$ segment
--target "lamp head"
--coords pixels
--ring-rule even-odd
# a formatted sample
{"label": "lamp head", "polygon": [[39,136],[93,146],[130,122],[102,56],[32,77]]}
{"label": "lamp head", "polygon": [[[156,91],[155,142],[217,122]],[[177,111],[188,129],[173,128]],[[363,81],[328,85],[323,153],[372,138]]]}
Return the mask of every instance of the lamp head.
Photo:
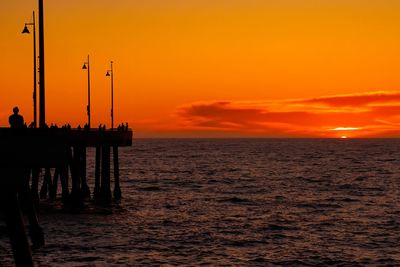
{"label": "lamp head", "polygon": [[25,25],[23,30],[22,33],[25,34],[25,33],[29,34],[30,32],[27,26],[28,25]]}
{"label": "lamp head", "polygon": [[107,71],[106,76],[110,76],[110,71]]}
{"label": "lamp head", "polygon": [[85,63],[82,68],[83,69],[87,69],[86,63]]}

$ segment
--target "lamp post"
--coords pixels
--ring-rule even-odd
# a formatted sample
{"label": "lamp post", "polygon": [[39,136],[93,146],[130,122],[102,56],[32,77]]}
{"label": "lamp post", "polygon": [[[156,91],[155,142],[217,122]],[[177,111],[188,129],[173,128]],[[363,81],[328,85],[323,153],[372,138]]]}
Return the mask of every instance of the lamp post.
{"label": "lamp post", "polygon": [[87,57],[87,62],[84,62],[82,69],[87,69],[88,79],[88,96],[87,109],[88,123],[88,127],[90,130],[91,126],[91,114],[90,97],[90,67],[89,54]]}
{"label": "lamp post", "polygon": [[113,124],[114,126],[114,100],[113,93],[114,95],[113,82],[113,61],[110,62],[111,67],[110,70],[107,71],[106,76],[110,76],[111,78],[111,129],[114,129]]}
{"label": "lamp post", "polygon": [[35,13],[33,10],[32,22],[26,23],[22,32],[24,34],[29,34],[30,32],[28,28],[28,26],[32,26],[33,28],[33,84],[33,118],[34,128],[37,128],[37,70],[36,63],[37,59],[36,54],[36,32],[35,17]]}
{"label": "lamp post", "polygon": [[38,20],[39,24],[39,127],[42,128],[46,127],[45,110],[45,66],[44,43],[44,17],[43,4],[43,0],[38,0],[38,4],[39,16]]}

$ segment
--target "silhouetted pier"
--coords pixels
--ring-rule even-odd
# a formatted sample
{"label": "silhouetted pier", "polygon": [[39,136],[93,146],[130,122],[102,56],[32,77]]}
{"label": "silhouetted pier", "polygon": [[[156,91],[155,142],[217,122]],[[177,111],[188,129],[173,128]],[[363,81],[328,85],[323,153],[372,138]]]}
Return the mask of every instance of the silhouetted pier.
{"label": "silhouetted pier", "polygon": [[[112,200],[111,181],[111,167],[113,163],[114,177],[113,196],[117,199],[121,198],[118,148],[132,145],[132,130],[121,128],[114,130],[98,129],[40,128],[0,128],[0,204],[4,212],[13,251],[17,266],[29,266],[33,265],[29,246],[19,208],[20,203],[28,216],[30,227],[30,234],[33,246],[42,246],[44,242],[44,235],[37,219],[36,212],[39,202],[39,198],[56,198],[59,180],[62,188],[62,199],[65,205],[73,207],[80,206],[84,199],[91,198],[91,190],[93,194],[93,198],[103,203],[108,203]],[[95,174],[94,189],[90,190],[87,181],[87,167],[86,160],[88,147],[95,147]],[[42,169],[44,170],[43,183],[39,191],[39,177]],[[111,162],[111,150],[113,159]]]}
{"label": "silhouetted pier", "polygon": [[[26,23],[22,33],[29,33],[27,26],[33,26],[33,70],[34,82],[33,98],[34,116],[32,128],[25,128],[22,116],[18,115],[18,107],[13,108],[14,113],[9,120],[11,128],[0,128],[0,207],[4,214],[15,260],[17,267],[34,266],[21,214],[20,204],[28,217],[30,226],[30,234],[33,246],[44,246],[44,235],[36,217],[36,209],[39,204],[39,199],[49,198],[54,199],[57,195],[59,182],[62,188],[62,199],[64,204],[73,207],[80,206],[84,199],[92,197],[104,203],[109,203],[114,195],[115,200],[121,198],[119,170],[119,147],[131,146],[133,133],[123,124],[114,130],[113,65],[111,60],[111,69],[107,72],[107,76],[111,76],[111,129],[107,129],[103,126],[96,129],[90,128],[91,117],[90,106],[90,87],[89,56],[83,67],[88,70],[88,103],[87,108],[88,122],[86,127],[74,129],[67,127],[47,127],[45,101],[45,72],[44,23],[43,0],[38,0],[39,58],[36,57],[36,30],[35,12],[33,11],[32,22]],[[91,191],[87,182],[87,147],[95,147],[95,175],[94,187]],[[37,125],[37,85],[39,85],[39,125]],[[113,165],[114,177],[114,182],[113,195],[111,190],[111,165]],[[39,178],[43,170],[43,182],[39,191]],[[36,60],[40,61],[37,69]]]}
{"label": "silhouetted pier", "polygon": [[[111,186],[110,182],[111,172],[111,150],[113,151],[114,179],[115,183],[114,190],[114,195],[117,199],[121,197],[121,193],[119,185],[119,170],[118,147],[132,146],[132,130],[126,130],[80,129],[52,128],[45,129],[39,128],[26,128],[22,129],[0,128],[0,146],[2,153],[0,153],[0,166],[8,168],[30,168],[33,170],[32,175],[32,189],[34,197],[37,192],[35,186],[37,177],[35,171],[40,168],[47,170],[45,174],[45,183],[50,182],[47,185],[50,193],[53,191],[53,197],[57,187],[58,176],[60,176],[61,183],[63,191],[63,197],[70,195],[75,196],[82,194],[88,197],[88,188],[86,180],[86,149],[89,147],[96,147],[95,178],[95,185],[93,192],[95,197],[101,197],[106,200],[111,199]],[[50,176],[48,172],[49,168],[54,168],[54,178],[51,182],[46,181],[46,176]],[[72,186],[70,193],[68,178],[70,173]],[[43,190],[41,190],[43,199]]]}

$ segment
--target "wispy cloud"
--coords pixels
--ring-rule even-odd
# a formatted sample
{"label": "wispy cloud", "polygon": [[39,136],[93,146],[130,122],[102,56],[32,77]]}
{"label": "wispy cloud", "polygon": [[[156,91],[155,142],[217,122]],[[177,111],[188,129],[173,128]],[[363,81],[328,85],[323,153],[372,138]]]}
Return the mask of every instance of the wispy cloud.
{"label": "wispy cloud", "polygon": [[336,137],[344,130],[347,135],[357,137],[381,137],[394,136],[400,133],[400,92],[395,91],[387,92],[380,91],[357,94],[329,96],[309,99],[294,99],[274,101],[229,101],[197,102],[179,107],[176,113],[180,117],[181,127],[194,130],[209,130],[223,132],[233,132],[244,135],[271,136],[303,136]]}

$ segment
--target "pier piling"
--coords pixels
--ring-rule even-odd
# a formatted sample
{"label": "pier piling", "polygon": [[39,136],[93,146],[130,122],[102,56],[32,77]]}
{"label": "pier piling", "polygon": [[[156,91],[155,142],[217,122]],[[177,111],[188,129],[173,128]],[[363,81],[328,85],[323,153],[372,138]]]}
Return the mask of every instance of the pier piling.
{"label": "pier piling", "polygon": [[4,203],[2,198],[3,213],[4,212],[6,224],[16,265],[18,267],[33,267],[33,263],[32,256],[23,221],[17,196],[17,192],[13,190],[6,192],[2,192],[5,199],[6,203]]}
{"label": "pier piling", "polygon": [[86,151],[86,147],[83,146],[79,149],[81,150],[80,157],[80,167],[81,189],[81,193],[83,198],[90,198],[90,191],[89,187],[87,183],[87,179],[86,172],[87,166]]}
{"label": "pier piling", "polygon": [[95,198],[99,198],[101,194],[100,187],[100,179],[101,161],[101,146],[97,146],[95,152],[95,179],[94,192],[94,196]]}
{"label": "pier piling", "polygon": [[117,146],[113,146],[113,152],[114,178],[114,198],[117,199],[121,199],[122,196],[120,186],[119,167],[119,161],[118,148]]}
{"label": "pier piling", "polygon": [[68,199],[69,195],[68,178],[68,165],[64,165],[66,166],[62,166],[60,172],[60,178],[62,189],[62,199],[64,203]]}
{"label": "pier piling", "polygon": [[102,147],[102,156],[101,160],[102,164],[101,177],[101,198],[106,202],[110,202],[111,198],[110,176],[110,148],[107,144]]}
{"label": "pier piling", "polygon": [[58,188],[58,183],[60,172],[60,171],[59,167],[56,167],[54,171],[53,179],[52,184],[51,190],[49,192],[49,198],[51,199],[55,199],[57,194]]}
{"label": "pier piling", "polygon": [[38,188],[39,184],[40,168],[35,167],[31,169],[32,180],[31,181],[31,192],[32,196],[36,209],[38,209],[39,205],[39,193]]}
{"label": "pier piling", "polygon": [[73,152],[70,165],[71,173],[72,187],[70,196],[71,200],[71,204],[74,206],[79,206],[81,203],[82,199],[81,188],[80,189],[81,183],[80,179],[81,173],[81,169],[80,164],[81,162],[80,157],[81,151],[78,146],[74,146],[73,148]]}

